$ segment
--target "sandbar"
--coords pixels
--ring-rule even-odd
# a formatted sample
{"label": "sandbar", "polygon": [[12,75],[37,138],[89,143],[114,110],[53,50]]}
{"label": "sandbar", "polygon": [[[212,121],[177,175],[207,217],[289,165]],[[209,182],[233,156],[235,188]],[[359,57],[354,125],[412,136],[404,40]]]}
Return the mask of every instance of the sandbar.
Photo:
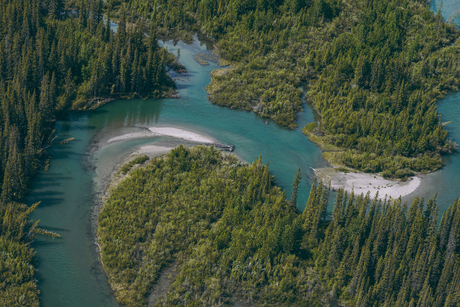
{"label": "sandbar", "polygon": [[138,138],[155,136],[155,134],[150,131],[146,130],[141,132],[136,132],[122,135],[111,138],[107,141],[107,143],[111,143],[112,142],[126,140]]}
{"label": "sandbar", "polygon": [[202,135],[189,131],[184,130],[182,129],[170,127],[149,127],[148,129],[152,132],[157,135],[167,136],[184,139],[186,140],[195,142],[200,143],[211,143],[215,142],[211,139]]}
{"label": "sandbar", "polygon": [[189,141],[200,143],[213,143],[214,141],[210,138],[204,136],[193,132],[177,128],[169,127],[148,127],[142,131],[130,133],[110,138],[107,142],[108,143],[125,140],[147,137],[162,136],[167,136],[182,139]]}
{"label": "sandbar", "polygon": [[323,180],[324,185],[330,182],[332,190],[337,190],[341,188],[350,193],[354,191],[355,194],[366,194],[370,191],[370,195],[373,199],[378,191],[379,195],[379,198],[382,199],[386,196],[395,199],[408,195],[415,191],[419,186],[421,182],[421,178],[418,176],[410,177],[405,181],[385,179],[381,176],[375,174],[355,173],[350,172],[346,173],[338,171],[332,168],[321,168],[317,169],[313,169],[317,177]]}
{"label": "sandbar", "polygon": [[173,147],[169,147],[154,145],[147,145],[141,147],[132,154],[133,155],[135,156],[140,155],[147,155],[150,157],[152,157],[165,154],[175,148]]}

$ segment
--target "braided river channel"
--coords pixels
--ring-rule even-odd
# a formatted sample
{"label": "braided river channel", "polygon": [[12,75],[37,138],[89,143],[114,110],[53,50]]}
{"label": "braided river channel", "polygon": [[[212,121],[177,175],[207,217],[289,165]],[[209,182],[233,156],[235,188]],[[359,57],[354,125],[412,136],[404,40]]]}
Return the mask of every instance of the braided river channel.
{"label": "braided river channel", "polygon": [[[321,151],[302,134],[301,129],[305,124],[314,121],[313,111],[305,105],[297,120],[298,128],[291,130],[281,127],[250,112],[215,106],[210,103],[205,88],[210,82],[210,72],[220,67],[214,62],[202,67],[194,58],[194,54],[207,51],[208,45],[197,40],[191,45],[168,42],[162,44],[176,54],[180,48],[180,62],[188,69],[188,75],[175,75],[180,98],[143,100],[139,99],[114,101],[92,111],[72,113],[55,123],[57,140],[76,138],[70,143],[52,146],[49,151],[51,161],[48,171],[40,171],[35,178],[27,199],[28,204],[42,201],[30,218],[36,220],[41,219],[41,227],[59,233],[62,237],[56,239],[40,236],[36,237],[33,247],[37,253],[37,275],[42,307],[63,306],[118,306],[100,263],[95,239],[96,205],[100,197],[104,180],[133,150],[148,145],[177,146],[178,140],[168,136],[131,139],[112,143],[104,148],[98,148],[98,141],[136,131],[141,127],[172,127],[194,132],[212,139],[219,143],[236,145],[234,153],[241,159],[250,162],[262,155],[263,163],[269,162],[271,172],[289,197],[291,193],[291,185],[296,171],[300,166],[303,176],[298,197],[299,209],[303,211],[313,178],[312,168],[327,167],[327,162],[321,157]],[[427,199],[438,191],[438,202],[441,214],[460,194],[460,153],[444,157],[445,165],[441,170],[422,176],[422,182],[417,190],[403,199],[410,202],[416,194]],[[439,102],[439,111],[443,116],[443,121],[453,122],[446,127],[452,140],[460,143],[460,93],[451,93]],[[455,0],[444,1],[443,13],[446,18],[456,9]],[[437,0],[431,4],[435,10],[439,4]]]}

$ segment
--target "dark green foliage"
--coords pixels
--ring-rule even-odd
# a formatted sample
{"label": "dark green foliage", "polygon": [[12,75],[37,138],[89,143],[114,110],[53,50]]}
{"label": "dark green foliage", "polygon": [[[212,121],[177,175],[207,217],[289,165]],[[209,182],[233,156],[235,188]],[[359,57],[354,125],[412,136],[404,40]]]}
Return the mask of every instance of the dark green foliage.
{"label": "dark green foliage", "polygon": [[[294,207],[288,204],[283,193],[276,187],[267,167],[258,160],[249,166],[241,166],[233,156],[224,156],[218,151],[201,147],[187,149],[180,146],[161,159],[155,158],[143,169],[135,169],[124,182],[114,189],[99,216],[98,235],[102,250],[102,260],[105,268],[119,301],[130,306],[145,305],[147,296],[162,270],[175,260],[181,263],[178,276],[172,287],[171,295],[163,298],[168,307],[186,304],[210,305],[228,301],[228,295],[235,292],[253,302],[302,301],[307,303],[317,294],[308,292],[307,284],[318,282],[315,274],[298,266],[300,259],[295,253],[301,254],[301,222]],[[297,293],[286,291],[293,281],[284,280],[286,276],[297,276],[295,282],[306,287]],[[282,284],[280,289],[274,284]],[[123,212],[123,219],[118,215]],[[300,293],[302,298],[295,298]]]}
{"label": "dark green foliage", "polygon": [[16,203],[9,203],[0,205],[0,301],[2,306],[39,306],[39,292],[35,283],[33,262],[34,251],[27,246],[33,241],[35,233],[47,231],[37,228],[38,222],[33,222],[27,219],[31,212],[33,212],[38,205],[37,203],[30,207]]}
{"label": "dark green foliage", "polygon": [[98,232],[104,266],[119,301],[129,306],[142,306],[147,304],[146,299],[162,272],[173,263],[177,263],[177,274],[167,293],[159,299],[157,306],[215,306],[239,298],[254,306],[321,306],[327,300],[338,300],[349,306],[410,306],[412,301],[414,306],[455,306],[459,304],[460,274],[458,258],[460,254],[460,207],[458,201],[445,211],[438,226],[436,198],[430,199],[425,206],[417,197],[410,207],[399,200],[379,201],[370,199],[369,195],[358,196],[338,191],[330,219],[326,214],[330,190],[314,181],[304,213],[300,213],[286,200],[284,192],[276,187],[267,167],[259,159],[251,165],[241,165],[231,156],[224,157],[213,149],[198,147],[191,149],[178,147],[163,158],[153,159],[145,168],[133,171],[128,178],[112,191],[100,215]]}
{"label": "dark green foliage", "polygon": [[32,264],[33,254],[32,250],[23,244],[16,241],[0,237],[0,280],[2,281],[0,284],[0,301],[3,306],[39,306],[39,299],[38,297],[39,291],[34,280],[34,268]]}
{"label": "dark green foliage", "polygon": [[67,11],[56,1],[50,1],[47,5],[37,0],[24,0],[18,1],[0,0],[0,152],[1,156],[0,171],[0,200],[4,202],[21,200],[30,179],[37,169],[55,118],[56,112],[83,107],[89,101],[96,102],[101,99],[135,93],[143,97],[153,96],[157,97],[174,84],[166,74],[166,67],[170,62],[172,67],[174,60],[164,49],[158,47],[154,30],[146,37],[143,26],[129,27],[115,34],[105,27],[102,18],[103,1],[76,1],[80,10],[77,15]]}
{"label": "dark green foliage", "polygon": [[342,157],[342,162],[347,166],[367,172],[383,172],[387,176],[405,177],[411,175],[413,171],[429,171],[439,168],[442,164],[440,154],[453,151],[454,146],[446,138],[447,134],[437,113],[435,105],[436,99],[449,90],[456,90],[459,83],[457,62],[459,50],[457,42],[459,33],[454,26],[442,23],[440,15],[435,16],[424,6],[412,1],[368,1],[355,15],[358,19],[348,32],[341,33],[329,43],[316,50],[311,51],[306,60],[306,65],[314,68],[319,78],[309,93],[308,98],[322,114],[321,129],[330,135],[329,142],[348,151]]}
{"label": "dark green foliage", "polygon": [[289,203],[294,206],[297,206],[297,200],[298,190],[302,177],[300,168],[299,168],[296,173],[295,176],[293,183],[292,191],[292,195],[290,200]]}
{"label": "dark green foliage", "polygon": [[453,25],[444,23],[440,14],[433,14],[424,0],[344,1],[340,0],[282,1],[201,0],[193,1],[160,1],[131,0],[126,2],[131,16],[141,16],[151,19],[160,33],[176,34],[182,28],[199,30],[215,38],[222,58],[233,63],[231,69],[214,74],[209,90],[211,103],[254,111],[262,116],[271,118],[281,125],[294,128],[296,115],[302,108],[300,85],[308,84],[307,100],[321,113],[322,119],[319,129],[327,136],[321,141],[340,148],[344,151],[335,162],[366,172],[384,172],[384,176],[399,177],[410,176],[412,172],[431,171],[442,166],[441,154],[452,152],[456,146],[446,139],[447,135],[435,106],[437,99],[450,90],[456,90],[460,84],[458,59],[460,55],[459,30]]}
{"label": "dark green foliage", "polygon": [[[31,211],[22,205],[28,184],[35,173],[41,166],[41,158],[54,139],[52,127],[58,113],[89,106],[94,107],[101,100],[135,94],[144,97],[158,97],[175,85],[166,74],[166,65],[181,68],[166,51],[158,46],[154,30],[147,38],[143,31],[149,29],[140,24],[136,27],[128,26],[122,34],[115,34],[103,23],[104,2],[100,0],[76,1],[47,0],[0,0],[0,223],[0,241],[0,274],[6,274],[0,276],[0,304],[8,306],[36,306],[38,302],[38,293],[33,276],[33,268],[30,264],[33,253],[26,244],[30,244],[34,233],[56,236],[34,224],[28,235],[20,234],[30,226],[27,217]],[[15,255],[17,251],[28,254],[29,258]],[[7,249],[12,249],[6,254],[1,254]],[[77,7],[77,14],[71,11]]]}

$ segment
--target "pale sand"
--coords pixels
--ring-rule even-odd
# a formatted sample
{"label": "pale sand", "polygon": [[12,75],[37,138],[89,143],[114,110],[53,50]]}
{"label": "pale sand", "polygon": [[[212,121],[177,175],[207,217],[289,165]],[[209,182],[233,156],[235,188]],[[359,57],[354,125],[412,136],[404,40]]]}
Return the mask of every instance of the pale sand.
{"label": "pale sand", "polygon": [[189,141],[200,143],[211,143],[215,142],[211,139],[202,135],[189,131],[177,128],[169,127],[149,127],[148,129],[141,132],[136,132],[118,136],[108,139],[107,143],[124,140],[131,139],[147,137],[160,136],[168,136],[183,139]]}
{"label": "pale sand", "polygon": [[178,128],[166,127],[149,127],[148,129],[155,134],[159,135],[170,136],[172,137],[184,139],[190,141],[201,143],[211,143],[215,142],[211,139],[199,134],[189,131],[183,130]]}
{"label": "pale sand", "polygon": [[350,193],[353,189],[355,194],[358,194],[370,192],[370,196],[374,197],[377,192],[379,193],[379,198],[383,199],[387,196],[395,199],[406,196],[415,191],[421,182],[421,178],[417,176],[409,178],[405,182],[396,180],[388,180],[378,175],[361,173],[347,173],[335,171],[333,168],[322,168],[320,169],[314,169],[315,175],[322,180],[326,185],[330,180],[332,189],[336,190],[340,188],[345,188],[343,189]]}
{"label": "pale sand", "polygon": [[153,145],[147,145],[141,147],[132,154],[133,155],[137,156],[138,155],[147,155],[150,157],[166,154],[167,153],[173,149],[173,147],[169,147]]}
{"label": "pale sand", "polygon": [[149,131],[145,130],[147,131],[131,133],[111,138],[106,142],[108,143],[124,140],[131,139],[154,136],[157,134],[155,134],[150,131]]}

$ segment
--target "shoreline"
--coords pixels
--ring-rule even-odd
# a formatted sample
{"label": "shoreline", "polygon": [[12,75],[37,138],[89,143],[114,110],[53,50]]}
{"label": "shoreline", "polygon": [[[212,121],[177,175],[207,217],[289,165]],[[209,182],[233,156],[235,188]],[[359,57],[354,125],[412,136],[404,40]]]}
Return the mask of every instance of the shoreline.
{"label": "shoreline", "polygon": [[[134,159],[142,155],[147,155],[151,159],[165,154],[181,144],[191,147],[199,145],[206,145],[215,143],[217,141],[207,136],[185,129],[170,126],[166,127],[139,127],[144,130],[141,132],[134,132],[120,135],[109,138],[105,137],[96,140],[90,144],[87,151],[90,156],[94,159],[92,168],[94,172],[94,177],[97,182],[97,193],[100,202],[109,191],[113,180],[117,175],[120,168]],[[104,168],[100,165],[95,165],[98,159],[96,157],[97,153],[116,143],[121,143],[145,137],[166,137],[173,138],[173,142],[163,142],[153,141],[139,146],[135,146],[124,154],[121,154],[116,158],[107,162]],[[137,168],[139,166],[134,166],[133,169]],[[124,178],[129,172],[123,176]]]}
{"label": "shoreline", "polygon": [[[168,90],[161,93],[155,96],[149,96],[143,97],[139,95],[139,94],[135,92],[122,95],[120,94],[113,95],[109,95],[105,97],[97,97],[89,99],[81,103],[77,107],[72,107],[72,111],[89,111],[97,109],[102,106],[116,100],[120,100],[125,99],[129,100],[137,98],[145,100],[148,99],[169,98],[174,99],[180,98],[179,94],[177,89],[173,88],[169,88]],[[186,75],[188,72],[179,72],[178,75]]]}
{"label": "shoreline", "polygon": [[222,67],[214,70],[210,72],[211,77],[211,81],[210,82],[205,88],[208,95],[211,95],[220,88],[220,86],[216,80],[215,77],[217,77],[228,74],[230,72],[235,68],[234,65],[229,64],[227,67]]}
{"label": "shoreline", "polygon": [[[98,218],[100,213],[103,209],[106,201],[112,190],[118,186],[122,181],[129,177],[132,171],[149,163],[152,158],[163,155],[169,152],[172,148],[164,146],[153,145],[149,144],[135,149],[127,155],[122,155],[122,162],[114,162],[112,170],[104,176],[103,174],[98,174],[95,170],[94,177],[100,182],[97,185],[95,203],[92,214],[91,224],[91,228],[94,229],[93,235],[96,252],[104,275],[106,276],[108,284],[113,295],[116,301],[117,296],[114,294],[120,290],[120,285],[115,282],[112,277],[108,274],[102,259],[102,249],[100,243],[100,239],[98,235]],[[124,165],[143,155],[148,155],[149,159],[143,163],[134,165],[125,175],[119,172]],[[95,150],[96,151],[104,147],[103,146]],[[95,151],[91,154],[94,155]]]}
{"label": "shoreline", "polygon": [[357,173],[349,172],[347,173],[339,171],[334,168],[321,168],[317,169],[313,169],[316,177],[322,180],[324,185],[327,185],[330,181],[330,186],[333,191],[342,188],[349,193],[362,194],[366,195],[370,191],[370,198],[375,198],[377,192],[379,200],[388,197],[394,199],[407,196],[417,190],[420,186],[422,182],[422,178],[419,176],[410,177],[405,181],[394,180],[386,179],[379,175],[375,174]]}
{"label": "shoreline", "polygon": [[[102,259],[102,251],[97,232],[98,228],[98,217],[104,206],[107,199],[114,188],[129,176],[132,171],[148,164],[152,158],[162,156],[168,153],[181,144],[185,146],[192,147],[200,145],[208,145],[202,143],[213,143],[217,141],[204,135],[191,131],[179,128],[170,127],[157,127],[141,128],[145,131],[125,134],[113,137],[109,139],[103,137],[91,143],[87,151],[91,157],[93,173],[93,177],[96,181],[96,190],[94,202],[94,206],[92,210],[90,226],[93,230],[94,246],[104,274],[107,278],[109,286],[115,298],[116,298],[115,292],[119,291],[119,286],[106,271]],[[97,164],[97,152],[103,150],[117,142],[121,143],[144,137],[167,136],[173,138],[175,142],[168,142],[166,143],[153,141],[139,146],[135,146],[125,153],[110,161],[103,167]],[[143,155],[149,156],[149,160],[142,163],[134,165],[126,174],[121,174],[119,171],[124,165]],[[164,290],[160,285],[152,290],[149,296],[156,295],[161,295]],[[242,160],[236,154],[232,153],[240,160]],[[221,153],[227,154],[226,150]]]}

